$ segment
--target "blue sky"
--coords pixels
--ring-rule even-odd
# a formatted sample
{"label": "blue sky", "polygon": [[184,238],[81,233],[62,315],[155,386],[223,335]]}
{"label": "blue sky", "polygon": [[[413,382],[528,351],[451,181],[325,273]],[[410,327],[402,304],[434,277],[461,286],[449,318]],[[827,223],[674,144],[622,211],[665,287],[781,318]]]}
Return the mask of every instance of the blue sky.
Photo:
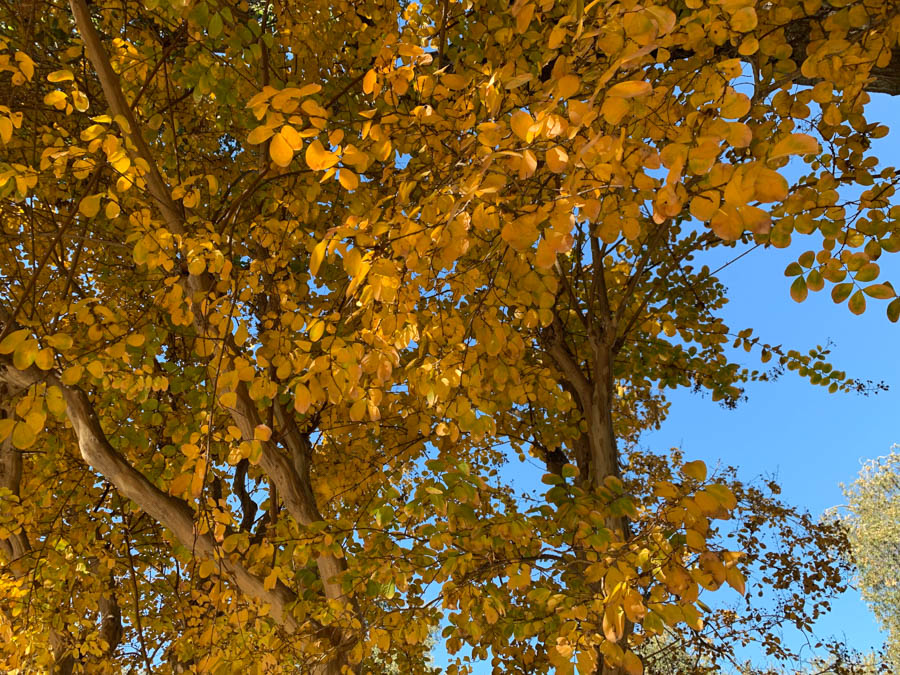
{"label": "blue sky", "polygon": [[[891,389],[867,397],[856,394],[831,394],[788,372],[775,383],[756,383],[747,388],[748,399],[735,410],[726,410],[706,399],[682,390],[673,394],[670,416],[659,431],[644,435],[642,444],[657,451],[679,446],[689,459],[703,459],[712,466],[718,461],[740,467],[742,478],[773,474],[783,489],[783,499],[817,514],[844,501],[839,484],[853,482],[864,460],[890,452],[892,444],[900,442],[900,359],[896,358],[900,324],[890,324],[885,315],[886,301],[870,302],[866,313],[859,317],[832,302],[828,286],[799,305],[789,297],[790,279],[783,276],[784,267],[803,251],[814,247],[814,239],[799,237],[786,250],[758,249],[719,273],[729,292],[730,302],[723,314],[733,330],[752,326],[765,341],[804,351],[828,340],[833,342],[831,363],[852,378],[885,382]],[[877,622],[855,592],[851,590],[817,626],[822,635],[846,636],[848,644],[860,650],[882,644]],[[888,136],[873,143],[873,153],[887,166],[900,159],[900,130],[895,99],[875,94],[867,110],[868,119],[895,127]],[[900,259],[887,253],[879,260],[883,278],[900,285]]]}

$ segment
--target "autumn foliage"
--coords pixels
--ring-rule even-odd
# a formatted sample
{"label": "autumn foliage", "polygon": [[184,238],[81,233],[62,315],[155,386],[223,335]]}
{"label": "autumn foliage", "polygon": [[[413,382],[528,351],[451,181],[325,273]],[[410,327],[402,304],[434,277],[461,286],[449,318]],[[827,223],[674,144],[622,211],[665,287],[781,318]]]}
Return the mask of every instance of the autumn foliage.
{"label": "autumn foliage", "polygon": [[[466,672],[468,654],[502,673],[642,673],[642,643],[672,635],[714,663],[726,663],[743,640],[760,642],[772,657],[793,657],[776,632],[785,621],[805,630],[843,583],[842,534],[724,471],[712,474],[702,462],[636,452],[636,439],[666,417],[666,391],[689,386],[732,406],[746,383],[789,370],[833,391],[865,388],[827,362],[827,350],[792,351],[722,322],[726,290],[702,258],[717,249],[802,247],[786,273],[795,300],[826,288],[855,314],[874,304],[896,321],[900,304],[876,260],[900,249],[899,206],[891,206],[898,175],[867,152],[888,127],[865,117],[870,92],[897,93],[899,17],[895,0],[595,0],[278,2],[25,0],[0,7],[0,615],[0,669],[9,672],[383,672],[426,673],[429,635],[460,658],[449,672]],[[744,603],[748,579],[782,596],[776,616]],[[536,465],[544,488],[527,494],[510,477]]]}

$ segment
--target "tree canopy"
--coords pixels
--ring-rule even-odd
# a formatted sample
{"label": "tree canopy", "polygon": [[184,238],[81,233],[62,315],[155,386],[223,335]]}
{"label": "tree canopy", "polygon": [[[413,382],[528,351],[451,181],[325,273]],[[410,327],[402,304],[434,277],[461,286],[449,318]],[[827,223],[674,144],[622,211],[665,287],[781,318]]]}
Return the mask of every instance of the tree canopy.
{"label": "tree canopy", "polygon": [[[734,406],[745,384],[790,371],[832,391],[868,389],[828,362],[827,348],[787,349],[721,319],[728,291],[702,259],[712,251],[803,247],[785,273],[796,301],[824,289],[856,314],[875,304],[896,322],[900,301],[876,261],[900,249],[895,168],[880,165],[869,144],[889,129],[865,114],[870,92],[898,93],[900,14],[895,0],[550,0],[219,2],[211,0],[24,0],[0,5],[0,495],[0,668],[10,672],[119,672],[129,668],[175,672],[427,672],[430,634],[460,657],[448,672],[466,672],[467,653],[503,673],[641,673],[640,644],[673,633],[686,637],[706,664],[733,660],[734,645],[755,640],[775,659],[793,657],[776,630],[784,621],[806,630],[845,582],[844,531],[782,504],[769,488],[743,484],[732,471],[710,472],[702,462],[636,451],[635,440],[666,417],[668,391],[687,386]],[[778,612],[717,602],[722,585],[747,595],[747,579],[780,593]],[[518,493],[510,477],[518,462],[540,464],[546,489],[538,498]]]}
{"label": "tree canopy", "polygon": [[900,668],[900,591],[898,587],[897,570],[900,565],[900,455],[895,447],[890,454],[867,462],[861,470],[858,479],[844,489],[848,501],[843,521],[849,530],[850,554],[858,570],[858,584],[863,597],[870,605],[887,634],[887,648],[888,660],[895,671]]}

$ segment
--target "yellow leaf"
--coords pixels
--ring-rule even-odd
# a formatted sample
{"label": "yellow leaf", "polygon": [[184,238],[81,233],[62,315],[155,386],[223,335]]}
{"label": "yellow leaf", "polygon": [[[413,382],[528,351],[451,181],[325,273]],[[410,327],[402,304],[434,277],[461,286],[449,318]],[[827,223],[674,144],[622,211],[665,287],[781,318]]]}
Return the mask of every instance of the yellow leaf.
{"label": "yellow leaf", "polygon": [[689,462],[684,465],[681,470],[682,474],[698,481],[704,481],[707,476],[707,468],[704,462],[700,460]]}
{"label": "yellow leaf", "polygon": [[73,74],[69,69],[65,69],[52,72],[47,76],[47,80],[52,83],[56,83],[61,82],[74,80]]}
{"label": "yellow leaf", "polygon": [[708,191],[692,198],[689,209],[691,214],[699,220],[706,221],[710,221],[718,210],[720,202],[718,193],[714,191]]}
{"label": "yellow leaf", "polygon": [[322,320],[316,319],[318,320],[313,321],[309,328],[308,332],[309,338],[312,342],[317,342],[321,338],[324,333],[325,329],[325,324]]}
{"label": "yellow leaf", "polygon": [[98,379],[102,377],[104,373],[104,368],[102,363],[98,361],[91,361],[86,367],[88,371],[93,377]]}
{"label": "yellow leaf", "polygon": [[754,7],[743,7],[735,12],[731,18],[731,25],[734,30],[738,32],[749,32],[756,28],[758,21]]}
{"label": "yellow leaf", "polygon": [[98,137],[106,131],[106,127],[101,124],[94,124],[89,126],[81,132],[80,136],[82,140],[88,142]]}
{"label": "yellow leaf", "polygon": [[280,133],[291,147],[293,151],[298,151],[302,146],[302,138],[299,132],[291,125],[286,125],[281,128]]}
{"label": "yellow leaf", "polygon": [[254,439],[265,442],[270,440],[272,432],[271,428],[266,425],[261,424],[256,426],[254,430]]}
{"label": "yellow leaf", "polygon": [[249,144],[255,145],[264,142],[273,136],[274,130],[267,126],[260,126],[253,129],[249,134],[247,140]]}
{"label": "yellow leaf", "polygon": [[710,227],[717,236],[726,241],[733,241],[738,239],[741,235],[743,231],[743,223],[736,209],[726,204],[725,207],[718,209],[710,221]]}
{"label": "yellow leaf", "polygon": [[53,352],[49,349],[42,349],[36,353],[34,360],[35,365],[40,369],[46,371],[50,370],[53,366]]}
{"label": "yellow leaf", "polygon": [[18,346],[22,344],[31,332],[27,329],[21,329],[8,334],[0,343],[0,354],[9,354],[16,350]]}
{"label": "yellow leaf", "polygon": [[346,190],[353,191],[359,186],[359,178],[355,173],[345,168],[341,168],[339,172],[339,182]]}
{"label": "yellow leaf", "polygon": [[363,92],[366,94],[372,94],[374,90],[376,83],[377,79],[377,75],[374,69],[370,69],[363,78],[362,87],[363,85]]}
{"label": "yellow leaf", "polygon": [[537,161],[534,153],[527,149],[522,152],[522,154],[519,163],[519,175],[522,179],[530,177],[535,173],[537,166]]}
{"label": "yellow leaf", "polygon": [[305,153],[305,158],[309,167],[314,170],[324,170],[334,166],[338,160],[337,154],[327,151],[319,140],[315,138],[308,146]]}
{"label": "yellow leaf", "polygon": [[685,534],[687,546],[696,551],[703,551],[706,547],[706,540],[700,533],[692,529],[688,529]]}
{"label": "yellow leaf", "polygon": [[29,448],[35,443],[37,437],[35,431],[29,425],[22,421],[16,423],[12,433],[12,442],[15,448],[22,450]]}
{"label": "yellow leaf", "polygon": [[101,194],[95,194],[84,198],[79,205],[79,212],[87,218],[92,218],[97,215],[100,209],[101,199]]}
{"label": "yellow leaf", "polygon": [[206,578],[215,572],[217,566],[214,560],[207,559],[203,561],[200,565],[198,569],[198,575],[202,578]]}
{"label": "yellow leaf", "polygon": [[742,573],[735,567],[731,566],[726,568],[726,582],[741,595],[745,595],[746,590],[745,585],[745,579]]}
{"label": "yellow leaf", "polygon": [[580,675],[594,675],[596,669],[597,659],[596,651],[591,650],[586,651],[580,651],[577,656],[577,668]]}
{"label": "yellow leaf", "polygon": [[0,117],[0,139],[5,145],[11,140],[13,131],[13,125],[11,120],[6,117]]}
{"label": "yellow leaf", "polygon": [[757,172],[754,188],[754,197],[757,201],[764,202],[779,202],[785,199],[788,195],[789,188],[787,180],[777,172],[764,167]]}
{"label": "yellow leaf", "polygon": [[627,617],[631,622],[636,623],[640,621],[646,614],[646,608],[643,603],[640,593],[630,588],[625,594],[623,602],[623,608]]}
{"label": "yellow leaf", "polygon": [[309,269],[310,273],[314,276],[317,275],[320,266],[324,258],[327,246],[327,241],[320,241],[314,248],[310,256]]}
{"label": "yellow leaf", "polygon": [[725,98],[724,102],[720,109],[720,113],[723,118],[730,119],[734,119],[741,118],[749,112],[751,107],[751,99],[745,94],[738,92],[729,91]]}
{"label": "yellow leaf", "polygon": [[205,479],[207,463],[205,459],[201,459],[195,464],[192,479],[190,485],[190,492],[192,497],[196,499],[201,495]]}
{"label": "yellow leaf", "polygon": [[518,137],[530,143],[533,138],[532,128],[534,121],[530,114],[522,110],[518,110],[510,117],[510,126],[512,130]]}
{"label": "yellow leaf", "polygon": [[568,162],[568,155],[565,150],[560,146],[555,146],[547,151],[545,157],[548,168],[555,173],[561,173],[566,169]]}
{"label": "yellow leaf", "polygon": [[63,372],[60,378],[61,382],[66,385],[69,386],[76,384],[80,381],[83,373],[83,367],[77,364],[70,367]]}
{"label": "yellow leaf", "polygon": [[819,142],[814,138],[806,134],[792,134],[777,143],[770,153],[769,158],[773,159],[791,155],[799,155],[817,153],[819,150]]}
{"label": "yellow leaf", "polygon": [[351,406],[349,412],[349,416],[352,421],[358,422],[364,419],[367,408],[367,402],[365,398],[355,401]]}
{"label": "yellow leaf", "polygon": [[649,95],[652,91],[652,86],[647,81],[628,81],[621,82],[608,89],[607,96],[611,97],[626,98],[632,98]]}
{"label": "yellow leaf", "polygon": [[188,265],[188,271],[190,275],[194,276],[198,276],[204,272],[206,268],[206,261],[202,258],[194,258]]}
{"label": "yellow leaf", "polygon": [[281,133],[276,133],[271,139],[269,146],[269,154],[274,163],[282,167],[287,167],[291,162],[293,158],[293,150],[290,144]]}
{"label": "yellow leaf", "polygon": [[224,393],[219,397],[219,401],[221,405],[227,408],[232,408],[236,405],[237,401],[237,394],[233,391],[229,391]]}
{"label": "yellow leaf", "polygon": [[602,628],[605,638],[611,642],[615,643],[623,636],[625,615],[622,609],[612,604],[607,605],[602,618]]}
{"label": "yellow leaf", "polygon": [[13,362],[16,368],[20,370],[25,370],[33,363],[39,350],[39,346],[36,339],[30,338],[18,346],[13,354]]}
{"label": "yellow leaf", "polygon": [[639,657],[631,651],[627,651],[624,655],[623,662],[623,667],[627,675],[642,675],[644,671],[643,665]]}
{"label": "yellow leaf", "polygon": [[771,229],[771,216],[764,210],[754,206],[746,205],[742,205],[737,209],[744,229],[759,234],[763,234],[767,232]]}
{"label": "yellow leaf", "polygon": [[34,63],[30,56],[23,52],[16,52],[15,57],[15,61],[18,63],[19,69],[22,73],[29,81],[32,79],[34,72]]}
{"label": "yellow leaf", "polygon": [[516,29],[519,34],[525,33],[531,22],[535,11],[535,7],[533,3],[529,3],[520,8],[516,18]]}
{"label": "yellow leaf", "polygon": [[301,414],[305,414],[311,405],[311,397],[309,389],[301,383],[298,383],[295,389],[295,395],[294,406],[296,411]]}
{"label": "yellow leaf", "polygon": [[[60,110],[65,108],[67,97],[64,92],[58,90],[45,94],[43,101],[45,105],[52,106]],[[10,132],[12,127],[10,122]]]}
{"label": "yellow leaf", "polygon": [[619,97],[607,97],[604,101],[601,107],[601,112],[604,118],[608,123],[613,125],[618,124],[631,109],[627,99]]}
{"label": "yellow leaf", "polygon": [[49,386],[45,395],[45,403],[50,413],[57,417],[62,417],[66,412],[67,407],[62,392],[58,386]]}
{"label": "yellow leaf", "polygon": [[10,418],[4,418],[0,420],[0,442],[4,441],[8,437],[12,431],[16,423],[14,419]]}
{"label": "yellow leaf", "polygon": [[538,231],[535,225],[530,219],[523,217],[506,223],[501,230],[501,238],[508,243],[515,249],[519,251],[523,251],[530,247],[538,237]]}
{"label": "yellow leaf", "polygon": [[222,549],[227,553],[234,551],[240,541],[240,534],[231,534],[225,538],[222,544]]}
{"label": "yellow leaf", "polygon": [[560,98],[569,98],[575,95],[579,90],[581,83],[579,77],[573,74],[568,74],[559,79],[556,85],[556,92]]}

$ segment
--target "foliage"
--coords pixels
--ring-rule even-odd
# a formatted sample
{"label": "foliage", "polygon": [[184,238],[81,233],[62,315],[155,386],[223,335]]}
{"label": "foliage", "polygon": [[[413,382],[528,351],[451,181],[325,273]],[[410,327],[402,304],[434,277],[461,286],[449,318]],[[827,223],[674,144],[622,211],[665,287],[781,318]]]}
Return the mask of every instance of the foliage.
{"label": "foliage", "polygon": [[900,454],[895,448],[890,454],[870,461],[863,466],[857,479],[843,490],[848,501],[843,521],[848,530],[851,555],[858,571],[858,585],[864,599],[868,602],[887,633],[887,659],[896,673],[900,668],[900,590],[898,586],[897,571],[900,566]]}
{"label": "foliage", "polygon": [[[896,321],[900,302],[875,261],[900,249],[899,207],[891,205],[899,175],[867,151],[888,129],[864,114],[870,91],[895,93],[900,15],[895,0],[660,0],[407,2],[390,0],[216,3],[209,0],[23,2],[0,6],[0,403],[1,528],[0,669],[57,671],[366,672],[391,664],[403,673],[427,673],[427,636],[447,617],[441,640],[506,673],[640,673],[640,643],[672,629],[695,635],[715,664],[741,641],[759,641],[775,659],[793,657],[776,632],[785,621],[805,630],[842,584],[841,533],[700,462],[631,453],[638,436],[665,418],[667,390],[691,386],[733,406],[746,384],[788,369],[832,391],[869,389],[827,363],[827,349],[790,350],[723,323],[726,290],[703,260],[709,252],[781,248],[801,239],[811,246],[786,271],[796,300],[826,287],[855,314],[882,300]],[[785,595],[776,615],[754,608],[714,609],[710,593],[726,585],[745,595],[748,579]],[[543,465],[545,491],[530,498],[508,479],[518,459]],[[762,547],[766,528],[779,535],[779,550]],[[744,366],[740,348],[770,365]]]}

